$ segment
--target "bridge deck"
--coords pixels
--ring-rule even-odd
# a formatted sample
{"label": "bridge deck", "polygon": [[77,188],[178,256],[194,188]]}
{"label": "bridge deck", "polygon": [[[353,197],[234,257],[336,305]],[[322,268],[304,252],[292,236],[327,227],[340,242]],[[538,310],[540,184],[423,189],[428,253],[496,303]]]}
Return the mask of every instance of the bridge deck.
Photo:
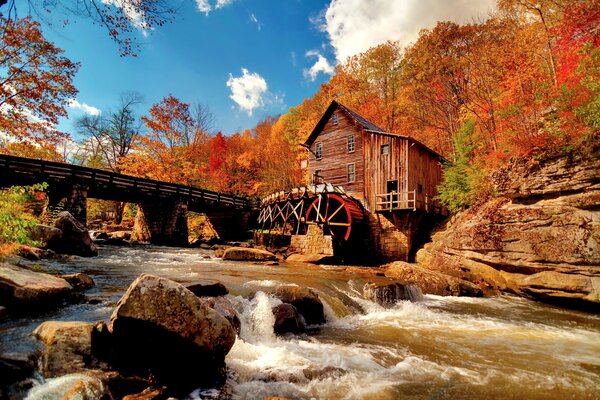
{"label": "bridge deck", "polygon": [[206,206],[217,207],[225,207],[237,209],[255,209],[258,205],[256,200],[178,184],[131,176],[108,171],[69,164],[5,155],[0,155],[0,187],[9,187],[13,185],[26,185],[38,182],[80,184],[88,187],[88,197],[93,198],[130,202],[140,202],[156,200],[163,198],[176,199],[188,202],[188,208],[192,211],[203,211]]}

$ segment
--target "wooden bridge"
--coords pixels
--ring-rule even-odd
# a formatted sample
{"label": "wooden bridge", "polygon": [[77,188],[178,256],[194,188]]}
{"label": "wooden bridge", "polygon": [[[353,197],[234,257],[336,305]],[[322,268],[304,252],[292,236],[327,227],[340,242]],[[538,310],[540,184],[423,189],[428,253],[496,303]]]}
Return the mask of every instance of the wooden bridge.
{"label": "wooden bridge", "polygon": [[[85,224],[87,219],[86,206],[86,198],[91,198],[140,204],[144,210],[150,231],[154,229],[155,243],[172,242],[169,238],[174,232],[177,218],[182,212],[181,207],[185,208],[185,221],[187,225],[187,210],[212,215],[214,220],[227,220],[228,215],[238,216],[250,213],[257,209],[260,205],[257,200],[225,194],[194,187],[131,176],[104,170],[63,163],[5,155],[0,155],[0,187],[9,187],[15,185],[27,185],[43,182],[48,182],[48,199],[49,207],[58,207],[70,211],[78,220]],[[223,229],[241,229],[244,225],[234,217],[228,227]],[[185,235],[187,241],[187,228]]]}

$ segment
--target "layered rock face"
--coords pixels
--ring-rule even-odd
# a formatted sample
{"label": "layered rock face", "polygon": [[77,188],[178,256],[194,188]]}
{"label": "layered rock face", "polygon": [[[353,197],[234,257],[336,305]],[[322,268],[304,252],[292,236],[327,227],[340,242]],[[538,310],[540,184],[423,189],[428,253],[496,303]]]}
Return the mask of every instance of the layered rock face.
{"label": "layered rock face", "polygon": [[561,157],[537,162],[531,160],[516,162],[504,169],[496,172],[493,177],[499,197],[457,215],[432,237],[433,241],[417,253],[417,262],[426,267],[454,275],[460,275],[480,284],[538,299],[575,307],[594,308],[600,300],[600,151],[596,149],[584,156]]}

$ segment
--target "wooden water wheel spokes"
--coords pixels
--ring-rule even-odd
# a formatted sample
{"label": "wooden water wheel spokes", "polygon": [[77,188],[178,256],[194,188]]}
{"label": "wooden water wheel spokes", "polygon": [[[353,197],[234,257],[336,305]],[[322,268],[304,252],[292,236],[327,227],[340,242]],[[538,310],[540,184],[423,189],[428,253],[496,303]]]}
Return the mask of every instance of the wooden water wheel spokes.
{"label": "wooden water wheel spokes", "polygon": [[306,223],[315,223],[322,226],[325,232],[338,239],[348,240],[351,234],[353,218],[351,211],[352,206],[349,200],[335,193],[325,193],[318,196],[310,205],[306,213]]}

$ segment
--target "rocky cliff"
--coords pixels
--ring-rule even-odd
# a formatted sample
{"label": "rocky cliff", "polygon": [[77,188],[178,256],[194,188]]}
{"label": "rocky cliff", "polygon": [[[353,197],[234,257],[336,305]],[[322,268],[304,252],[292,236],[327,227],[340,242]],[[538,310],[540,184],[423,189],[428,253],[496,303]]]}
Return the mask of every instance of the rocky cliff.
{"label": "rocky cliff", "polygon": [[516,161],[493,175],[493,182],[499,197],[454,216],[446,225],[432,236],[432,241],[417,253],[417,262],[429,268],[464,277],[476,283],[540,300],[595,310],[600,309],[600,174],[600,150],[596,148],[581,154],[546,159],[542,161],[524,160]]}

